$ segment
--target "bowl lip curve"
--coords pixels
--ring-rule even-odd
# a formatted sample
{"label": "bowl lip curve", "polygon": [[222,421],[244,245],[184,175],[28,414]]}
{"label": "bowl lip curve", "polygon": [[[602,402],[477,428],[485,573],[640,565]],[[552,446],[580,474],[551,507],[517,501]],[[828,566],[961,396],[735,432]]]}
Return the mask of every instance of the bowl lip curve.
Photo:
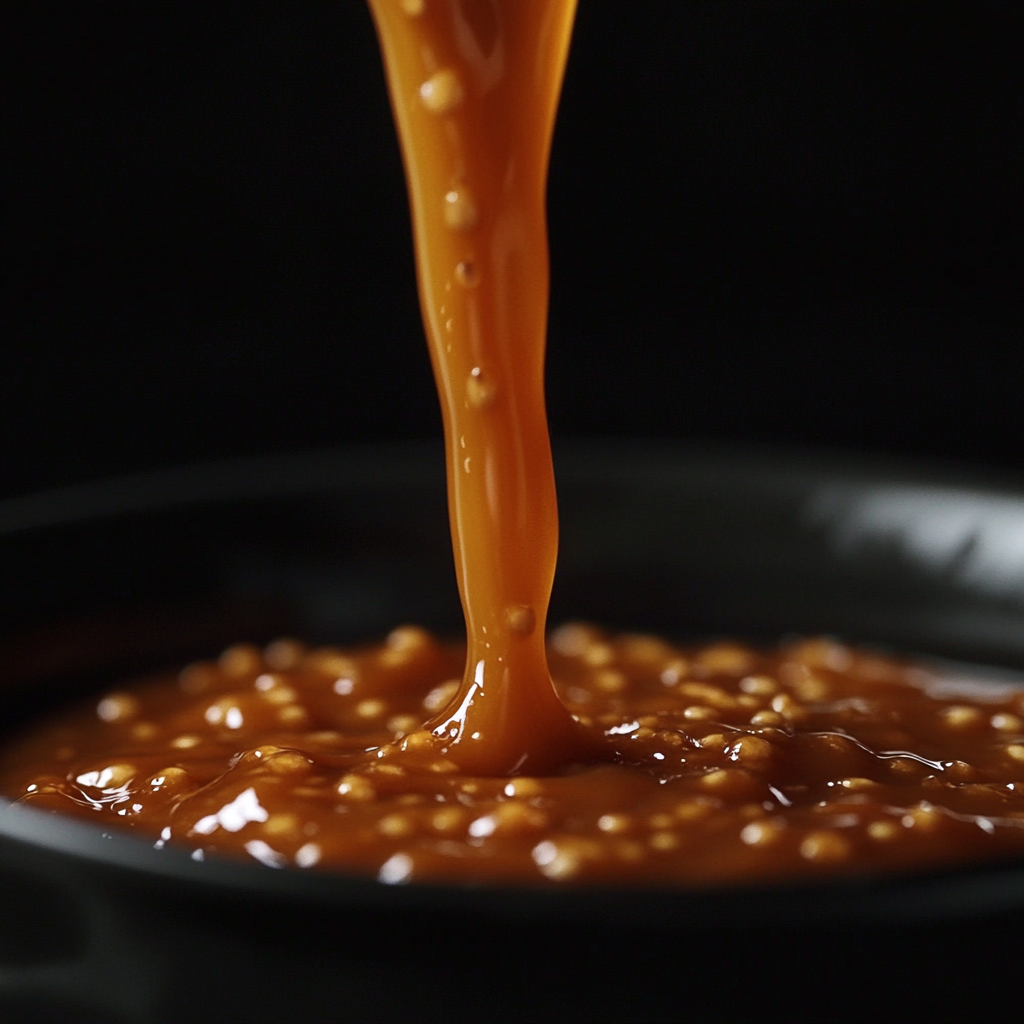
{"label": "bowl lip curve", "polygon": [[[264,497],[270,498],[337,489],[341,479],[347,489],[356,484],[392,485],[433,483],[444,489],[444,449],[437,439],[363,444],[206,461],[105,478],[0,499],[0,539],[40,529],[167,508]],[[669,476],[681,465],[718,469],[756,479],[773,479],[796,485],[812,479],[905,484],[1024,499],[1024,473],[958,462],[812,446],[674,440],[663,438],[554,438],[553,445],[556,477],[585,481],[607,477],[609,468],[631,482]]]}

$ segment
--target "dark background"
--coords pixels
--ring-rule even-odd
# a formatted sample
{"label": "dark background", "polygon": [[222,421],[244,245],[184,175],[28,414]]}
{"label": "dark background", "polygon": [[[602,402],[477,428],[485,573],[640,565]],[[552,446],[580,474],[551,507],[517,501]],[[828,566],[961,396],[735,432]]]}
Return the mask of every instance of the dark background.
{"label": "dark background", "polygon": [[[556,434],[767,441],[939,457],[1024,470],[1024,351],[1019,291],[1022,181],[1022,7],[1014,2],[581,2],[556,137],[550,186],[553,286],[548,373],[550,414]],[[27,1],[2,6],[4,269],[0,462],[3,495],[195,460],[441,433],[418,314],[401,168],[370,18],[358,0],[132,3]]]}

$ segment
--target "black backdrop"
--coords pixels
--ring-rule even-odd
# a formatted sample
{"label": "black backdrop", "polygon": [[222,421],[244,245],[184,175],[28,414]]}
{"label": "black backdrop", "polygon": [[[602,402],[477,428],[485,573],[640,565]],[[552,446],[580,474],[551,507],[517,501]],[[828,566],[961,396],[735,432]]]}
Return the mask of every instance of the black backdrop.
{"label": "black backdrop", "polygon": [[[1022,8],[1016,2],[797,2],[581,2],[556,137],[550,186],[553,286],[548,375],[551,420],[556,433],[770,441],[922,455],[1024,469],[1024,367],[1019,292],[1022,180]],[[207,458],[440,434],[417,307],[401,168],[369,15],[357,0],[7,3],[2,6],[4,261],[1,494]]]}

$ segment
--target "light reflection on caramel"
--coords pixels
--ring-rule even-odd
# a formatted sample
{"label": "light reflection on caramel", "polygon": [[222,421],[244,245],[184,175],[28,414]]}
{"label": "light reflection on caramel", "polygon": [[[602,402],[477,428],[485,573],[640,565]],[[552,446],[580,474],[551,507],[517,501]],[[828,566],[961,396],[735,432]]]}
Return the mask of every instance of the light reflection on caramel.
{"label": "light reflection on caramel", "polygon": [[544,645],[545,622],[557,551],[557,507],[542,385],[549,281],[544,191],[552,131],[576,0],[442,0],[413,5],[371,0],[403,154],[413,220],[420,299],[445,424],[450,514],[458,580],[467,623],[468,655],[464,679],[453,699],[428,725],[460,768],[482,774],[550,771],[585,755],[577,727],[553,692]]}

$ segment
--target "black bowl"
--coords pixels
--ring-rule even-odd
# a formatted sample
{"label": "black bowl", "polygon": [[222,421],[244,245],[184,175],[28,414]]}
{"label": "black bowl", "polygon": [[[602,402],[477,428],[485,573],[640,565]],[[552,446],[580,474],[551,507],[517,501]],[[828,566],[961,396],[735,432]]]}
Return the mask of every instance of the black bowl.
{"label": "black bowl", "polygon": [[[1013,977],[1024,948],[1024,863],[1014,861],[918,875],[844,877],[825,883],[719,889],[639,891],[383,885],[369,880],[222,861],[194,862],[184,853],[16,806],[0,805],[0,1012],[5,1020],[246,1021],[309,1020],[669,1020],[686,1017],[855,1020],[901,1014],[938,1020],[973,1020]],[[381,636],[398,622],[418,622],[449,636],[462,630],[451,560],[441,451],[429,445],[343,451],[202,466],[25,497],[0,504],[0,542],[4,571],[0,660],[6,734],[52,708],[129,675],[212,655],[230,642],[293,634],[313,642],[353,642]],[[829,633],[856,642],[980,664],[996,686],[1024,671],[1024,485],[920,466],[761,451],[584,444],[557,452],[562,544],[551,621],[582,617],[615,628],[658,632],[676,639],[731,635],[769,644],[787,633]]]}

